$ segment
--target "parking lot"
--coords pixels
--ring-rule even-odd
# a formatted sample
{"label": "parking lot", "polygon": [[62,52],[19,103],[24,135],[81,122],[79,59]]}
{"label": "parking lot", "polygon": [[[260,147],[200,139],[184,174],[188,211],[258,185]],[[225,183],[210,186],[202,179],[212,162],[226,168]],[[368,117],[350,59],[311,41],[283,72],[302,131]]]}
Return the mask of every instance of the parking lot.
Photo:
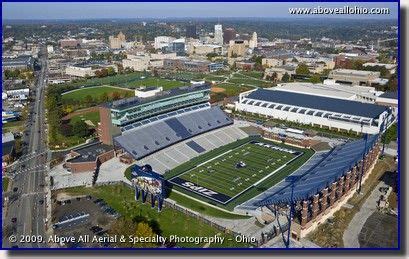
{"label": "parking lot", "polygon": [[[54,232],[55,235],[69,237],[75,236],[77,241],[79,236],[89,236],[90,240],[95,236],[101,237],[105,235],[114,221],[121,216],[120,214],[106,204],[104,200],[100,199],[96,199],[91,196],[82,196],[69,199],[64,198],[63,200],[55,200],[52,220]],[[86,243],[77,242],[73,243],[59,244],[59,246],[70,247],[95,247],[108,246],[108,244],[94,243],[90,242]]]}

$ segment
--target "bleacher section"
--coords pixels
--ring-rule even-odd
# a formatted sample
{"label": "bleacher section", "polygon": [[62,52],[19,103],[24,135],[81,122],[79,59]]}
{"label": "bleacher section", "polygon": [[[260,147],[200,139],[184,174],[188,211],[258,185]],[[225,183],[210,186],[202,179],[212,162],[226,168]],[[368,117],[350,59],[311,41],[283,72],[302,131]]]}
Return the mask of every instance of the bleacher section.
{"label": "bleacher section", "polygon": [[204,105],[204,108],[195,110],[185,111],[179,115],[177,112],[172,112],[172,115],[168,114],[164,117],[154,121],[150,121],[144,124],[143,122],[137,127],[124,131],[121,136],[114,137],[114,141],[122,147],[136,159],[140,159],[159,150],[189,138],[234,123],[219,107],[206,108]]}
{"label": "bleacher section", "polygon": [[[143,158],[136,163],[139,165],[150,164],[154,171],[162,174],[169,170],[170,170],[181,164],[182,164],[199,155],[214,149],[222,145],[226,145],[240,139],[248,137],[249,136],[235,125],[231,125],[208,132],[181,142],[166,148],[148,156]],[[205,150],[200,153],[191,146],[191,142],[195,143]],[[216,144],[216,139],[219,141]]]}
{"label": "bleacher section", "polygon": [[[378,135],[370,135],[367,140],[361,139],[345,143],[335,147],[329,152],[322,156],[322,159],[300,176],[299,180],[295,183],[294,192],[294,200],[301,200],[313,195],[318,191],[321,190],[345,174],[356,164],[362,159],[364,154],[368,153],[375,144],[378,138]],[[286,203],[290,202],[291,192],[291,185],[287,181],[285,184],[281,184],[281,188],[277,189],[267,197],[254,203],[255,206],[260,206],[269,204]]]}
{"label": "bleacher section", "polygon": [[190,141],[185,143],[191,148],[198,153],[201,153],[205,151],[205,149],[194,141]]}

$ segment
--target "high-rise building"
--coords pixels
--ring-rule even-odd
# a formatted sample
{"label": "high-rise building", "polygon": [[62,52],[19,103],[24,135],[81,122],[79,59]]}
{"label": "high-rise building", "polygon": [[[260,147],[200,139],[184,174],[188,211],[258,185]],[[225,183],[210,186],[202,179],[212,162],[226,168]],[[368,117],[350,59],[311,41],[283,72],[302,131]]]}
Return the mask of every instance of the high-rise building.
{"label": "high-rise building", "polygon": [[179,56],[184,56],[185,54],[186,45],[185,40],[184,38],[180,38],[182,39],[177,39],[173,41],[166,47],[166,51],[169,52],[174,52]]}
{"label": "high-rise building", "polygon": [[194,24],[190,24],[186,26],[186,38],[197,38],[197,34],[196,25]]}
{"label": "high-rise building", "polygon": [[223,45],[223,32],[222,25],[220,24],[216,24],[214,28],[215,32],[214,33],[214,43],[219,45]]}
{"label": "high-rise building", "polygon": [[118,49],[123,48],[126,42],[126,38],[124,34],[121,32],[116,36],[118,37],[110,36],[109,39],[110,48],[113,49]]}
{"label": "high-rise building", "polygon": [[255,32],[254,31],[252,37],[249,41],[249,48],[253,49],[257,47],[258,42],[257,37],[257,33]]}
{"label": "high-rise building", "polygon": [[236,32],[234,28],[227,28],[224,30],[223,37],[224,43],[228,44],[231,41],[229,40],[234,40],[236,36]]}
{"label": "high-rise building", "polygon": [[161,49],[168,46],[171,42],[175,40],[175,38],[168,36],[156,36],[154,40],[154,48],[157,49]]}

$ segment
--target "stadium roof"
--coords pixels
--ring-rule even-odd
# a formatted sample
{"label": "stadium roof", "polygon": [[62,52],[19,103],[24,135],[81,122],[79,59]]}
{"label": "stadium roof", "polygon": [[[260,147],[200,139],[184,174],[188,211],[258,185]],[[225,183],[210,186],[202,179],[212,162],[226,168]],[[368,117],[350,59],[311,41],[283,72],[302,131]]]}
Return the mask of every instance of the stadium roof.
{"label": "stadium roof", "polygon": [[[361,139],[354,141],[342,144],[333,148],[324,158],[303,174],[299,176],[299,179],[295,181],[294,188],[293,202],[304,200],[314,195],[326,187],[328,187],[334,182],[351,170],[353,166],[357,164],[363,157],[364,153],[367,154],[369,151],[375,144],[378,138],[378,135],[368,135],[367,144],[365,147],[365,139]],[[275,204],[287,204],[291,203],[291,188],[292,183],[288,182],[284,187],[278,190],[270,196],[254,204],[257,206],[263,206]]]}
{"label": "stadium roof", "polygon": [[207,90],[206,89],[210,90],[210,85],[208,84],[200,84],[202,85],[197,85],[185,86],[177,88],[175,88],[157,93],[155,96],[151,97],[144,98],[136,97],[132,97],[124,99],[119,100],[108,104],[109,107],[113,109],[125,109],[136,105],[150,102],[171,97],[174,96],[185,94],[191,92],[203,90]]}
{"label": "stadium roof", "polygon": [[394,92],[386,92],[379,96],[379,97],[393,99],[398,99],[398,92],[396,91]]}
{"label": "stadium roof", "polygon": [[252,99],[295,106],[326,111],[328,111],[358,116],[370,118],[376,118],[383,112],[387,110],[387,107],[371,104],[333,98],[302,94],[290,92],[275,90],[258,89],[250,94],[246,98]]}

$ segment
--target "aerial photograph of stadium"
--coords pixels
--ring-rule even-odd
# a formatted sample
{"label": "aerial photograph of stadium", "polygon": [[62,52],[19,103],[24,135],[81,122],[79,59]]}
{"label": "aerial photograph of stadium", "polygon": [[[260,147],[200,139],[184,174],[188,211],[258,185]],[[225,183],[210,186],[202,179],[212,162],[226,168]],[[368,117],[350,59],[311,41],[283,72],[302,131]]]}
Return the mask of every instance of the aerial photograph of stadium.
{"label": "aerial photograph of stadium", "polygon": [[164,3],[2,2],[2,250],[40,249],[203,249],[216,250],[230,248],[261,250],[278,249],[400,249],[399,128],[399,2],[332,2],[192,3],[186,2]]}

